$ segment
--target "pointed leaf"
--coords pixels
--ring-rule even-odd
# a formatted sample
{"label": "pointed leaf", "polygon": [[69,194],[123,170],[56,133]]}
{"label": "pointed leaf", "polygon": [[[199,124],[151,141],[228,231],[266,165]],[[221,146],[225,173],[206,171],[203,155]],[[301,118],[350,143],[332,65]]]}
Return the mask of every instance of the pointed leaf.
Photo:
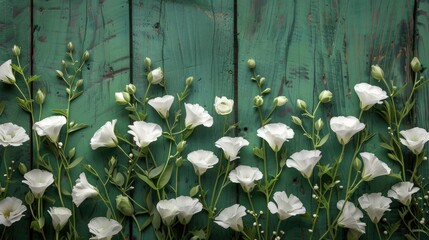
{"label": "pointed leaf", "polygon": [[83,157],[79,157],[77,158],[70,164],[66,167],[67,170],[71,169],[77,166],[84,158]]}
{"label": "pointed leaf", "polygon": [[139,178],[151,187],[152,189],[157,190],[157,188],[153,182],[146,176],[142,174],[138,173],[135,174],[139,177],[137,178]]}
{"label": "pointed leaf", "polygon": [[162,174],[158,180],[157,185],[158,189],[162,189],[165,185],[167,185],[170,180],[170,179],[172,175],[173,169],[173,165],[168,165],[165,170],[163,174]]}

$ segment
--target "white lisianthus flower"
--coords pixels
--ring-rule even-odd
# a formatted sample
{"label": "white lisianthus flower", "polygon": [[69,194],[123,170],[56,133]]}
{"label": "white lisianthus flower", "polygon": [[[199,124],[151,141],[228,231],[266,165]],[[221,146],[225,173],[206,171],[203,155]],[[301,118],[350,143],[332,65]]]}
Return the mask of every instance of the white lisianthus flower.
{"label": "white lisianthus flower", "polygon": [[208,168],[213,168],[214,165],[218,163],[219,159],[217,157],[213,152],[204,150],[198,150],[192,152],[187,155],[187,159],[191,162],[197,175],[200,176],[206,172]]}
{"label": "white lisianthus flower", "polygon": [[0,82],[2,82],[8,84],[13,84],[17,81],[16,80],[11,67],[12,61],[9,59],[0,66]]}
{"label": "white lisianthus flower", "polygon": [[162,67],[158,67],[150,72],[147,77],[150,84],[155,84],[153,85],[159,84],[161,83],[164,77],[163,72],[161,68]]}
{"label": "white lisianthus flower", "polygon": [[332,130],[336,133],[337,138],[340,143],[344,145],[348,143],[353,136],[354,135],[365,128],[365,124],[359,122],[359,121],[356,117],[352,116],[345,117],[343,116],[340,116],[336,117],[332,117],[330,121],[330,126]]}
{"label": "white lisianthus flower", "polygon": [[400,142],[404,145],[416,155],[421,153],[427,141],[429,141],[429,132],[422,128],[416,127],[413,128],[408,130],[406,130],[400,131],[400,134],[405,138],[400,138]]}
{"label": "white lisianthus flower", "polygon": [[55,230],[55,231],[59,231],[67,224],[68,220],[72,214],[71,210],[67,208],[63,207],[50,207],[48,211],[52,219],[52,223]]}
{"label": "white lisianthus flower", "polygon": [[6,197],[0,201],[0,224],[5,226],[7,227],[11,226],[14,222],[20,221],[19,220],[25,215],[23,214],[27,209],[20,199],[13,197]]}
{"label": "white lisianthus flower", "polygon": [[88,224],[89,232],[96,236],[94,236],[89,239],[91,240],[110,240],[113,236],[117,234],[122,230],[122,226],[120,223],[113,219],[109,219],[105,217],[96,217],[92,219],[91,219],[89,223]]}
{"label": "white lisianthus flower", "polygon": [[360,205],[362,209],[364,209],[367,213],[372,222],[376,224],[380,221],[385,211],[389,211],[392,209],[389,209],[390,205],[390,203],[393,201],[389,198],[385,197],[380,193],[374,193],[368,194],[364,193],[358,200]]}
{"label": "white lisianthus flower", "polygon": [[229,173],[229,178],[231,182],[235,183],[239,183],[245,192],[251,192],[255,186],[256,185],[255,181],[262,179],[263,175],[261,171],[257,168],[243,165],[239,165],[233,170]]}
{"label": "white lisianthus flower", "polygon": [[179,222],[185,225],[189,223],[193,215],[197,213],[202,211],[203,206],[199,201],[197,198],[192,198],[188,196],[180,196],[175,199],[175,204],[179,213],[177,215]]}
{"label": "white lisianthus flower", "polygon": [[223,96],[220,98],[216,96],[214,105],[216,113],[220,115],[227,115],[231,113],[233,109],[234,101],[234,100],[226,98],[227,97]]}
{"label": "white lisianthus flower", "polygon": [[47,187],[49,187],[54,181],[53,174],[48,171],[38,169],[34,169],[24,174],[24,176],[25,180],[22,181],[23,183],[28,185],[31,191],[36,198],[38,198],[42,197]]}
{"label": "white lisianthus flower", "polygon": [[134,136],[133,139],[138,147],[139,147],[143,148],[147,146],[151,143],[157,140],[157,138],[161,136],[162,134],[162,128],[157,124],[153,123],[149,123],[142,121],[135,121],[133,124],[128,126],[131,130],[127,132]]}
{"label": "white lisianthus flower", "polygon": [[25,129],[19,126],[9,122],[9,123],[0,124],[0,143],[3,147],[12,146],[21,146],[22,144],[30,139],[28,135],[26,133]]}
{"label": "white lisianthus flower", "polygon": [[238,204],[235,204],[222,210],[217,217],[216,217],[214,222],[220,226],[226,229],[229,228],[233,229],[234,231],[241,232],[243,229],[243,224],[242,217],[246,215],[246,209],[245,207]]}
{"label": "white lisianthus flower", "polygon": [[286,165],[290,168],[294,168],[301,172],[302,175],[306,178],[310,178],[312,175],[313,170],[316,164],[318,163],[322,156],[321,151],[317,150],[302,150],[299,152],[297,152],[291,155],[289,160],[288,158],[286,161]]}
{"label": "white lisianthus flower", "polygon": [[164,224],[168,226],[172,224],[176,216],[178,215],[179,211],[179,210],[176,204],[176,200],[174,199],[171,199],[167,200],[161,200],[157,203],[156,208]]}
{"label": "white lisianthus flower", "polygon": [[239,158],[237,155],[242,147],[250,145],[249,144],[249,142],[245,139],[241,137],[223,137],[221,138],[215,142],[215,146],[222,149],[226,158],[230,161],[232,161]]}
{"label": "white lisianthus flower", "polygon": [[[361,222],[360,218],[363,218],[363,214],[362,211],[357,208],[353,203],[348,201],[344,203],[344,199],[337,202],[337,207],[339,210],[343,209],[339,218],[338,221],[338,225],[344,228],[347,228],[355,230],[363,234],[365,231],[366,223],[362,222]],[[343,206],[344,204],[345,204],[344,209]]]}
{"label": "white lisianthus flower", "polygon": [[185,112],[186,110],[185,124],[186,128],[191,129],[195,128],[197,126],[202,125],[206,127],[211,127],[213,124],[213,119],[205,109],[198,104],[193,104],[185,103]]}
{"label": "white lisianthus flower", "polygon": [[33,124],[33,130],[35,130],[39,136],[46,136],[54,143],[58,141],[58,137],[61,129],[63,125],[65,125],[67,121],[65,117],[63,116],[51,116],[37,122]]}
{"label": "white lisianthus flower", "polygon": [[362,178],[366,181],[370,181],[376,177],[380,176],[389,175],[391,171],[387,164],[381,161],[372,153],[367,152],[363,152],[359,154],[361,155],[364,165],[362,173]]}
{"label": "white lisianthus flower", "polygon": [[149,100],[148,103],[151,107],[155,109],[161,117],[162,118],[166,119],[168,117],[169,113],[169,111],[174,101],[174,96],[170,95],[166,95],[162,97],[157,97]]}
{"label": "white lisianthus flower", "polygon": [[365,111],[366,110],[370,109],[373,105],[378,104],[383,104],[382,100],[386,99],[388,97],[385,91],[380,88],[381,87],[371,85],[367,83],[359,83],[354,86],[354,89],[360,100],[360,108]]}
{"label": "white lisianthus flower", "polygon": [[305,214],[306,210],[302,203],[297,197],[290,193],[289,197],[288,197],[285,191],[281,191],[283,192],[275,192],[273,198],[275,202],[275,203],[270,201],[268,204],[268,208],[272,214],[278,214],[278,216],[280,220],[284,220],[290,217],[302,214]]}
{"label": "white lisianthus flower", "polygon": [[421,189],[418,187],[413,187],[415,183],[409,182],[399,182],[391,187],[391,188],[388,192],[388,197],[394,198],[400,202],[404,205],[408,205],[411,203],[412,195],[413,194],[419,191]]}
{"label": "white lisianthus flower", "polygon": [[257,130],[257,136],[262,138],[266,141],[267,141],[269,145],[272,149],[273,151],[278,152],[281,148],[284,142],[294,137],[294,131],[288,126],[282,123],[272,123],[266,125],[262,127]]}
{"label": "white lisianthus flower", "polygon": [[115,125],[117,121],[118,120],[114,119],[111,121],[107,122],[95,132],[93,136],[90,141],[91,148],[94,150],[100,147],[116,147],[118,143],[117,137],[116,136],[114,132]]}
{"label": "white lisianthus flower", "polygon": [[85,173],[81,173],[76,181],[76,183],[72,190],[72,199],[76,206],[79,207],[79,206],[86,198],[93,197],[97,196],[99,194],[97,188],[90,184],[87,180]]}

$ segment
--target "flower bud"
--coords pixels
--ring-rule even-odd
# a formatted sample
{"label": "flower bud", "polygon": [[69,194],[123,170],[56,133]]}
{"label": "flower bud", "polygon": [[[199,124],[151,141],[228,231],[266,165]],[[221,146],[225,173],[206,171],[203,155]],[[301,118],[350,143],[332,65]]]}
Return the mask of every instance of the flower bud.
{"label": "flower bud", "polygon": [[30,190],[25,196],[25,198],[24,198],[26,203],[29,205],[31,205],[34,201],[34,196]]}
{"label": "flower bud", "polygon": [[56,70],[56,75],[61,78],[64,78],[64,75],[62,71],[58,70]]}
{"label": "flower bud", "polygon": [[383,79],[384,79],[384,72],[382,68],[381,68],[377,65],[372,65],[371,68],[371,76],[375,79],[379,81]]}
{"label": "flower bud", "polygon": [[264,101],[262,97],[263,96],[258,95],[254,97],[253,103],[255,107],[259,107],[263,105]]}
{"label": "flower bud", "polygon": [[83,85],[84,81],[83,79],[80,79],[76,82],[76,86],[75,87],[77,88],[82,85]]}
{"label": "flower bud", "polygon": [[414,57],[411,62],[410,64],[412,69],[415,73],[420,72],[422,68],[421,64],[418,58],[416,57]]}
{"label": "flower bud", "polygon": [[323,129],[324,123],[320,117],[315,123],[315,127],[316,131],[321,131],[319,130]]}
{"label": "flower bud", "polygon": [[177,167],[178,167],[182,166],[183,162],[183,158],[181,157],[180,157],[176,159],[175,163]]}
{"label": "flower bud", "polygon": [[149,83],[154,84],[160,84],[163,79],[163,72],[161,68],[159,67],[153,70],[148,74],[147,78],[149,82]]}
{"label": "flower bud", "polygon": [[151,59],[147,57],[143,60],[145,61],[143,62],[145,67],[148,69],[152,68],[151,67]]}
{"label": "flower bud", "polygon": [[271,88],[267,88],[265,89],[260,93],[263,95],[267,94],[271,92]]}
{"label": "flower bud", "polygon": [[122,105],[127,105],[130,101],[130,97],[129,93],[125,92],[116,92],[115,95],[115,99],[117,104]]}
{"label": "flower bud", "polygon": [[13,54],[18,57],[19,56],[21,51],[20,48],[21,47],[16,46],[15,44],[12,49]]}
{"label": "flower bud", "polygon": [[40,105],[42,105],[44,103],[45,99],[45,95],[39,88],[36,93],[35,100],[36,103]]}
{"label": "flower bud", "polygon": [[306,110],[307,106],[306,102],[300,99],[297,99],[297,104],[298,108],[304,111]]}
{"label": "flower bud", "polygon": [[20,162],[18,166],[19,173],[20,172],[23,176],[26,172],[27,173],[28,170],[25,164],[21,162]]}
{"label": "flower bud", "polygon": [[136,90],[136,86],[133,84],[127,84],[125,87],[125,91],[130,94],[130,95],[135,94]]}
{"label": "flower bud", "polygon": [[319,101],[323,103],[327,103],[331,101],[333,97],[332,91],[331,93],[329,90],[325,90],[321,92],[319,96]]}
{"label": "flower bud", "polygon": [[83,61],[87,61],[89,59],[90,55],[88,51],[84,51],[83,56],[82,57]]}
{"label": "flower bud", "polygon": [[185,149],[187,145],[185,140],[182,140],[182,142],[181,140],[177,146],[177,152],[181,152]]}
{"label": "flower bud", "polygon": [[297,125],[300,126],[302,125],[302,122],[300,118],[295,116],[292,116],[292,122]]}
{"label": "flower bud", "polygon": [[69,150],[68,155],[68,156],[70,159],[74,157],[76,152],[76,148],[74,146],[73,148]]}
{"label": "flower bud", "polygon": [[278,107],[285,105],[288,101],[288,99],[284,96],[279,96],[275,98],[274,99],[273,103]]}
{"label": "flower bud", "polygon": [[266,81],[266,78],[265,77],[261,77],[259,80],[259,84],[262,86]]}
{"label": "flower bud", "polygon": [[70,42],[67,44],[67,48],[69,51],[73,51],[74,49],[72,42]]}
{"label": "flower bud", "polygon": [[254,69],[256,66],[256,61],[252,58],[250,59],[248,59],[247,64],[247,65],[250,69]]}
{"label": "flower bud", "polygon": [[108,165],[109,163],[109,167],[113,167],[116,166],[117,160],[116,158],[112,156],[110,159]]}
{"label": "flower bud", "polygon": [[189,86],[191,85],[193,81],[193,77],[191,76],[187,78],[186,81],[186,85]]}
{"label": "flower bud", "polygon": [[65,61],[66,60],[61,60],[61,65],[62,65],[64,69],[65,67],[66,69],[67,65]]}
{"label": "flower bud", "polygon": [[362,161],[358,158],[356,157],[353,162],[353,166],[356,171],[360,171],[362,167]]}
{"label": "flower bud", "polygon": [[116,208],[125,216],[132,216],[134,213],[134,209],[132,204],[130,200],[127,196],[119,195],[116,198]]}

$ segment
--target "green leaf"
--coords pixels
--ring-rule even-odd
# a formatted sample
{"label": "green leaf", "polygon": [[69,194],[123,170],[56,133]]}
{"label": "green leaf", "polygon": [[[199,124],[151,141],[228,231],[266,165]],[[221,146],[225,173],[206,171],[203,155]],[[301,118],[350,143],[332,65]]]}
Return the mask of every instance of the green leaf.
{"label": "green leaf", "polygon": [[170,179],[172,175],[173,169],[173,165],[168,165],[165,170],[163,174],[162,174],[158,180],[157,185],[158,189],[162,189],[165,185],[167,185],[170,180]]}
{"label": "green leaf", "polygon": [[67,109],[53,109],[52,112],[56,114],[62,115],[66,117],[68,117],[68,114]]}
{"label": "green leaf", "polygon": [[380,147],[384,148],[391,151],[394,151],[394,148],[388,144],[386,143],[380,143]]}
{"label": "green leaf", "polygon": [[114,177],[114,179],[113,179],[115,184],[118,186],[120,186],[120,187],[124,185],[125,181],[125,179],[122,173],[118,172]]}
{"label": "green leaf", "polygon": [[397,156],[391,153],[386,154],[388,155],[388,157],[395,161],[399,162],[400,164],[401,162]]}
{"label": "green leaf", "polygon": [[67,170],[71,169],[77,166],[84,158],[83,157],[79,157],[77,158],[70,164],[66,167]]}
{"label": "green leaf", "polygon": [[320,147],[324,145],[329,138],[329,133],[325,135],[316,146],[316,147]]}
{"label": "green leaf", "polygon": [[200,188],[198,184],[197,186],[192,187],[190,191],[190,197],[192,197],[196,195],[197,194],[198,194]]}
{"label": "green leaf", "polygon": [[402,175],[399,173],[393,173],[393,172],[388,175],[389,176],[395,178],[399,180],[402,180]]}
{"label": "green leaf", "polygon": [[152,189],[157,190],[157,188],[153,182],[146,176],[142,174],[138,173],[136,173],[137,177],[139,178],[151,187]]}
{"label": "green leaf", "polygon": [[19,97],[16,97],[18,104],[24,111],[30,112],[31,108],[30,109],[31,103],[31,101],[30,100],[26,100]]}
{"label": "green leaf", "polygon": [[6,103],[4,101],[0,101],[0,117],[4,111],[5,107],[6,107]]}
{"label": "green leaf", "polygon": [[262,149],[261,147],[261,149],[256,147],[254,147],[253,150],[253,154],[259,158],[262,159],[264,159],[264,155]]}
{"label": "green leaf", "polygon": [[191,232],[193,236],[191,239],[194,240],[202,240],[207,239],[206,236],[205,231],[200,229],[201,230],[195,230],[191,231]]}
{"label": "green leaf", "polygon": [[170,135],[171,134],[167,132],[163,132],[162,135],[164,137],[167,139],[174,141],[175,141],[174,137]]}
{"label": "green leaf", "polygon": [[161,165],[149,171],[148,177],[151,179],[156,178],[161,174],[163,169],[164,169],[164,164]]}
{"label": "green leaf", "polygon": [[72,101],[77,98],[83,94],[83,91],[78,91],[80,92],[75,92],[73,93],[71,98],[70,101]]}
{"label": "green leaf", "polygon": [[79,123],[75,123],[72,127],[69,128],[67,132],[70,133],[75,132],[82,129],[87,128],[89,125]]}
{"label": "green leaf", "polygon": [[28,83],[30,83],[34,81],[35,81],[41,77],[37,75],[32,75],[34,76],[30,76],[27,80]]}

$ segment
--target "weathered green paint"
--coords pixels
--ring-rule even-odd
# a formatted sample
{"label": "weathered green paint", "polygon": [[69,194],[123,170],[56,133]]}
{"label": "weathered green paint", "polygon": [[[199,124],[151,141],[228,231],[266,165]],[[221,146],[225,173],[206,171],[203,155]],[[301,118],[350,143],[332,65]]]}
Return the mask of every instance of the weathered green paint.
{"label": "weathered green paint", "polygon": [[[240,164],[263,166],[261,162],[252,156],[251,147],[260,145],[260,139],[256,137],[258,118],[252,106],[253,97],[257,94],[256,85],[250,80],[251,74],[246,65],[247,59],[253,57],[257,62],[257,72],[267,78],[266,86],[272,89],[265,104],[269,110],[271,100],[278,95],[286,95],[291,101],[274,114],[272,122],[282,122],[292,126],[291,115],[300,116],[295,101],[298,97],[305,100],[310,108],[314,107],[321,90],[328,89],[334,93],[334,102],[322,107],[319,115],[327,126],[332,115],[358,115],[358,100],[352,87],[358,82],[377,84],[369,75],[370,64],[378,64],[384,68],[387,80],[394,80],[398,87],[413,80],[408,63],[415,54],[425,66],[429,64],[428,17],[429,2],[408,0],[394,1],[340,1],[326,2],[310,0],[300,1],[273,1],[265,0],[243,1],[205,1],[110,0],[98,1],[22,1],[0,0],[1,9],[0,26],[0,63],[11,58],[10,48],[16,43],[22,47],[23,64],[42,77],[37,86],[46,90],[49,101],[44,107],[44,116],[51,115],[50,109],[66,107],[65,85],[55,77],[55,70],[61,67],[60,62],[65,56],[66,42],[73,41],[79,56],[87,48],[92,56],[83,73],[85,94],[72,104],[72,119],[91,126],[72,136],[67,147],[76,147],[78,155],[86,157],[83,163],[90,164],[100,172],[107,166],[106,154],[116,155],[123,166],[127,164],[121,152],[108,150],[90,150],[89,141],[95,131],[108,120],[118,119],[118,132],[125,134],[129,122],[128,113],[114,103],[114,92],[123,90],[126,84],[133,83],[137,86],[138,96],[142,97],[147,84],[143,63],[144,57],[150,57],[154,67],[162,67],[165,73],[166,88],[152,87],[149,96],[154,97],[168,93],[174,95],[182,90],[187,76],[194,76],[194,82],[187,102],[201,104],[213,115],[216,123],[224,120],[213,112],[214,96],[226,96],[236,100],[234,109],[237,119],[229,119],[230,123],[238,120],[240,124],[237,133],[250,141],[250,146],[241,153]],[[297,171],[286,168],[277,189],[292,193],[301,199],[311,215],[315,208],[310,188]],[[16,93],[1,85],[0,100],[8,102],[5,112],[0,118],[0,123],[12,121],[30,130],[30,118],[17,108],[13,97]],[[216,151],[213,144],[221,135],[221,123],[218,128],[196,128],[183,157],[193,150],[204,149]],[[92,217],[105,215],[106,208],[95,200],[86,200],[77,211],[78,228],[83,238],[89,238],[87,223]],[[304,216],[285,221],[282,225],[288,239],[308,239],[309,219]],[[418,93],[416,110],[407,122],[429,129],[427,107],[429,93],[427,89]],[[179,194],[186,194],[198,183],[190,163],[185,161],[180,171]],[[247,205],[246,196],[231,184],[225,191],[218,209],[231,205],[236,199]],[[338,155],[340,148],[332,131],[330,139],[322,149],[324,163],[330,162]],[[287,143],[287,155],[311,146],[295,127],[296,138]],[[364,186],[364,192],[382,191],[385,195],[390,185],[382,178]],[[363,121],[372,126],[373,131],[386,134],[380,119],[364,112]],[[28,213],[26,218],[13,228],[26,230],[14,232],[14,237],[22,239],[30,235]],[[168,146],[165,140],[153,146],[158,163],[165,161]],[[364,148],[387,160],[383,151],[377,145],[378,135]],[[25,155],[9,152],[28,165],[33,161],[28,143],[23,146]],[[135,199],[145,199],[148,188],[137,179],[134,194]],[[140,235],[135,224],[124,224],[123,233],[139,239]],[[22,199],[27,191],[18,182],[10,193]],[[367,232],[362,238],[372,239],[376,230],[366,216]],[[214,224],[214,240],[231,233]],[[206,220],[204,215],[192,221],[192,226],[202,227]],[[209,174],[202,179],[204,185],[210,186],[213,175]],[[78,166],[72,173],[74,181],[84,169]],[[142,233],[142,238],[154,238],[153,232],[147,230]],[[148,121],[159,121],[152,110],[148,109],[150,113]],[[348,166],[341,170],[342,179],[347,180]],[[428,169],[426,162],[420,171],[424,177]],[[118,192],[112,191],[109,196],[113,202]],[[234,55],[235,40],[238,45],[238,55]],[[257,208],[265,208],[264,199]],[[47,228],[49,238],[53,233],[51,228]],[[147,218],[138,218],[141,225]],[[320,220],[320,229],[327,227]],[[234,37],[234,24],[238,35]],[[46,215],[48,226],[51,219]],[[237,17],[233,18],[235,6]],[[326,127],[322,134],[329,133]],[[90,181],[96,181],[87,174]]]}

